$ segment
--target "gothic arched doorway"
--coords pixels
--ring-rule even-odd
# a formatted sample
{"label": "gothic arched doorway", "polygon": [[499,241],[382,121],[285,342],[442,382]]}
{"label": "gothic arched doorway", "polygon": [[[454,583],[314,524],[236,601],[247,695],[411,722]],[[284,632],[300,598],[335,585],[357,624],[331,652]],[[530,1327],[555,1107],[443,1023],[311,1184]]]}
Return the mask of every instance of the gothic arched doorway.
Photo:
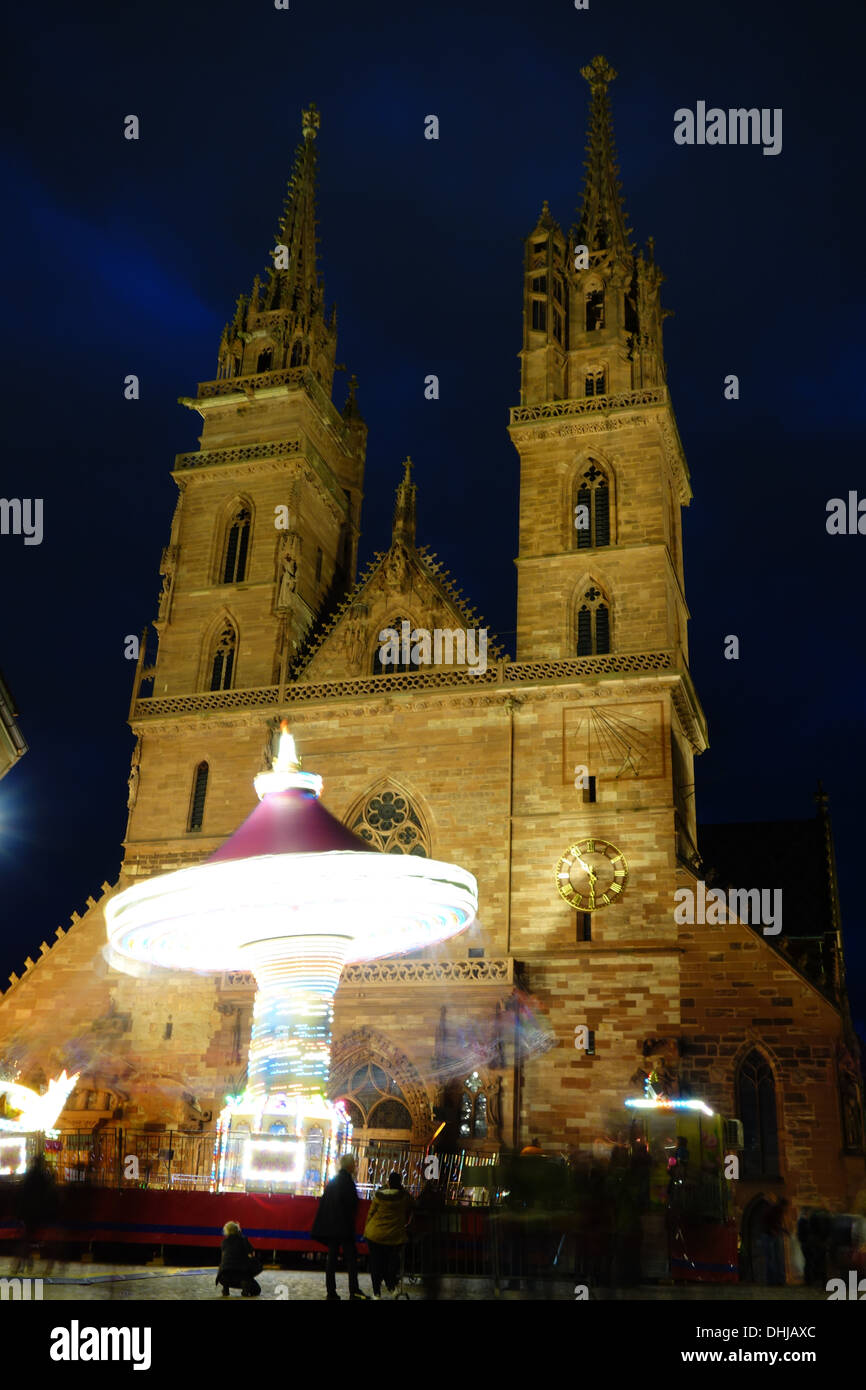
{"label": "gothic arched doorway", "polygon": [[343,1101],[353,1125],[352,1143],[358,1163],[358,1183],[360,1187],[372,1187],[384,1182],[392,1168],[401,1171],[406,1179],[414,1176],[415,1159],[423,1150],[431,1131],[431,1109],[426,1089],[414,1066],[404,1054],[375,1030],[364,1027],[338,1040],[334,1048],[330,1092],[332,1099]]}
{"label": "gothic arched doorway", "polygon": [[740,1267],[740,1282],[764,1285],[786,1283],[784,1237],[778,1232],[771,1233],[767,1228],[767,1222],[775,1206],[764,1194],[760,1194],[747,1205],[743,1215],[741,1230]]}

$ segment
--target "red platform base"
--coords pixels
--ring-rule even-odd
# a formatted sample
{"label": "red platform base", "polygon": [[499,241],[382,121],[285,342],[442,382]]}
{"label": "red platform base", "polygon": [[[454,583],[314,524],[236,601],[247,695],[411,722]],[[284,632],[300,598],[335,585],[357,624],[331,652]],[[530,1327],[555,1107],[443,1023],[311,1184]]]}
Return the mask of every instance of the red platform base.
{"label": "red platform base", "polygon": [[[147,1245],[220,1246],[223,1226],[229,1220],[237,1221],[248,1238],[265,1249],[321,1252],[323,1247],[309,1237],[319,1198],[281,1195],[221,1194],[131,1189],[61,1188],[59,1211],[54,1222],[35,1233],[35,1238],[46,1242],[143,1244]],[[0,1241],[20,1238],[11,1207],[12,1191],[0,1195]],[[363,1232],[369,1202],[359,1201],[357,1231]]]}

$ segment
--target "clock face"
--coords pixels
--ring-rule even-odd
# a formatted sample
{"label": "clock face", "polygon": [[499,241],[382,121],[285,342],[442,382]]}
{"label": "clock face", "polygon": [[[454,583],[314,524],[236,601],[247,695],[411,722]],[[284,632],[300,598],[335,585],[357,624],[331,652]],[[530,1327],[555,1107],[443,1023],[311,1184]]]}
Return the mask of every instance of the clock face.
{"label": "clock face", "polygon": [[623,854],[612,844],[604,840],[586,839],[572,845],[559,860],[556,869],[556,882],[559,893],[572,907],[583,912],[592,912],[615,903],[623,891],[628,875],[628,866]]}

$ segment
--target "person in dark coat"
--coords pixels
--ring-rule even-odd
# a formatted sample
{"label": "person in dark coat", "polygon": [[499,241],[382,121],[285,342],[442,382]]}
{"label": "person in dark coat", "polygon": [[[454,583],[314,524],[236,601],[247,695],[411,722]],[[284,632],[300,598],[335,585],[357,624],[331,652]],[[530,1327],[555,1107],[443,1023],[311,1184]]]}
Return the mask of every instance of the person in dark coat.
{"label": "person in dark coat", "polygon": [[40,1228],[50,1226],[57,1218],[59,1198],[53,1173],[43,1154],[37,1154],[16,1190],[16,1213],[22,1232],[22,1237],[14,1273],[30,1268]]}
{"label": "person in dark coat", "polygon": [[413,1225],[415,1236],[415,1257],[418,1270],[421,1274],[425,1299],[438,1301],[441,1291],[441,1273],[444,1261],[443,1249],[445,1217],[445,1196],[436,1180],[431,1179],[426,1181],[417,1203]]}
{"label": "person in dark coat", "polygon": [[221,1289],[223,1297],[228,1297],[231,1288],[240,1288],[244,1297],[258,1297],[261,1293],[261,1288],[254,1276],[261,1271],[261,1259],[236,1222],[230,1221],[224,1225],[220,1264],[215,1283]]}
{"label": "person in dark coat", "polygon": [[355,1160],[350,1153],[341,1158],[339,1172],[327,1185],[318,1207],[310,1234],[314,1241],[327,1247],[328,1253],[326,1267],[326,1300],[333,1301],[340,1299],[336,1289],[336,1268],[339,1251],[342,1247],[348,1275],[350,1299],[368,1299],[359,1289],[357,1272],[356,1219],[359,1198],[354,1180]]}

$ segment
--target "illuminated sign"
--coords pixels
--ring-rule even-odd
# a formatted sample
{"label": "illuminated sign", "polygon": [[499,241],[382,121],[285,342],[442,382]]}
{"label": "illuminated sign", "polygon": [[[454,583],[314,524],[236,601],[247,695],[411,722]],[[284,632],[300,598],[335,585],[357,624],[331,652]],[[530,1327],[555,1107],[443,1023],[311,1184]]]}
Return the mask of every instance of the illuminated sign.
{"label": "illuminated sign", "polygon": [[0,1138],[0,1176],[16,1176],[26,1173],[26,1140],[22,1138]]}
{"label": "illuminated sign", "polygon": [[299,1184],[303,1181],[305,1146],[302,1141],[288,1141],[280,1139],[249,1138],[244,1146],[243,1175],[244,1181],[289,1184]]}

